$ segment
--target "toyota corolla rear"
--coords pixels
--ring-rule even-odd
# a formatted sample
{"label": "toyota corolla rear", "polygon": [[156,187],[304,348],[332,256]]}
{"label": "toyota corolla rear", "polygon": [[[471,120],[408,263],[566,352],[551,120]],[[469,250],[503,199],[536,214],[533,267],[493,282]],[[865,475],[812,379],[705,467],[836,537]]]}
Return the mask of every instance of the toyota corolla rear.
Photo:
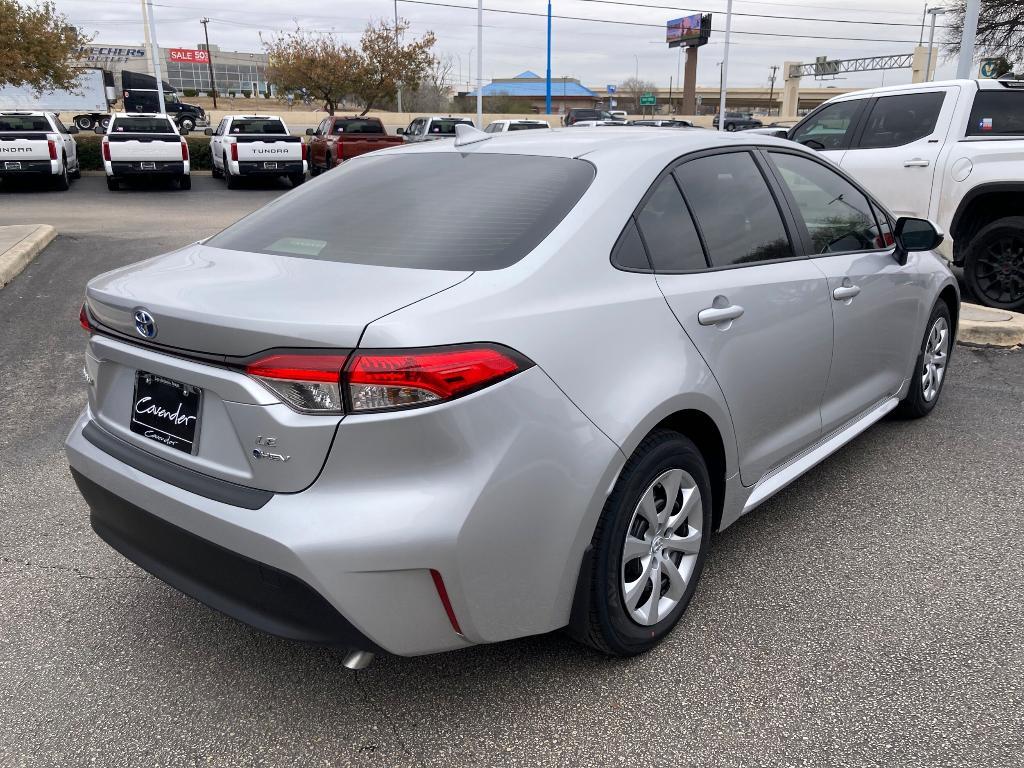
{"label": "toyota corolla rear", "polygon": [[110,545],[164,581],[231,616],[283,637],[370,651],[419,654],[546,631],[565,623],[572,590],[535,586],[572,584],[582,543],[577,517],[559,513],[598,505],[616,464],[616,446],[591,423],[522,349],[474,331],[474,317],[464,317],[464,338],[441,346],[368,348],[360,342],[371,323],[422,302],[436,301],[466,281],[496,281],[554,232],[587,225],[571,213],[594,179],[594,167],[580,159],[410,149],[355,160],[288,194],[205,242],[97,277],[89,283],[81,320],[89,339],[85,364],[90,400],[66,441],[72,472],[91,509],[92,527]]}

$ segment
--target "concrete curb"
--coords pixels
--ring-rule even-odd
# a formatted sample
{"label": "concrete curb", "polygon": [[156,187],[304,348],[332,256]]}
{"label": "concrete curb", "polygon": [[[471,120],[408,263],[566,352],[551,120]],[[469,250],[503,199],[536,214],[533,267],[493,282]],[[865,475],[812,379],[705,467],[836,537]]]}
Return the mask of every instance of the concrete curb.
{"label": "concrete curb", "polygon": [[979,305],[963,303],[961,309],[958,326],[958,342],[970,345],[1009,348],[1024,345],[1024,314],[985,307]]}
{"label": "concrete curb", "polygon": [[51,225],[14,225],[10,226],[0,226],[0,248],[5,249],[0,252],[0,289],[11,282],[57,235],[57,230]]}

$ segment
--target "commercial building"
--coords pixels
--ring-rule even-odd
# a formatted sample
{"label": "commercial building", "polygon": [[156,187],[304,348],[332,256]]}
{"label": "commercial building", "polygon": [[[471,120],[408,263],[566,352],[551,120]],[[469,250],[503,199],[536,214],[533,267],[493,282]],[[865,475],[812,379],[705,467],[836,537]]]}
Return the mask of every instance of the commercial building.
{"label": "commercial building", "polygon": [[[179,91],[190,90],[208,93],[211,87],[207,55],[212,57],[216,86],[219,93],[266,92],[269,87],[266,78],[268,56],[264,53],[224,51],[212,44],[208,53],[203,43],[193,48],[160,48],[160,59],[164,80]],[[79,66],[97,67],[111,72],[119,86],[121,72],[125,70],[153,75],[150,59],[144,44],[117,44],[95,43],[80,47],[76,61]]]}
{"label": "commercial building", "polygon": [[[535,112],[544,112],[546,97],[546,79],[531,71],[526,71],[510,78],[498,78],[483,86],[480,90],[484,99],[510,98],[522,101],[524,106]],[[578,79],[567,77],[553,77],[551,83],[552,108],[553,112],[562,113],[574,107],[591,107],[601,99],[595,92],[581,84]],[[464,95],[475,99],[477,92],[473,90]]]}

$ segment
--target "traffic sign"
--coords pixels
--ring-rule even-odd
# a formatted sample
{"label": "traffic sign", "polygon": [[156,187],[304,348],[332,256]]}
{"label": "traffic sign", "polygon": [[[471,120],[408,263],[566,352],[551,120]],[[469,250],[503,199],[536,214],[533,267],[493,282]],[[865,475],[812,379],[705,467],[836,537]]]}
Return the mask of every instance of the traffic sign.
{"label": "traffic sign", "polygon": [[616,93],[617,89],[617,86],[613,84],[607,84],[606,87],[607,93],[612,94]]}
{"label": "traffic sign", "polygon": [[1008,63],[1003,57],[991,58],[982,59],[980,63],[979,79],[997,79],[1010,70]]}
{"label": "traffic sign", "polygon": [[656,105],[656,98],[654,94],[650,92],[646,92],[641,95],[640,102],[640,106],[652,106]]}

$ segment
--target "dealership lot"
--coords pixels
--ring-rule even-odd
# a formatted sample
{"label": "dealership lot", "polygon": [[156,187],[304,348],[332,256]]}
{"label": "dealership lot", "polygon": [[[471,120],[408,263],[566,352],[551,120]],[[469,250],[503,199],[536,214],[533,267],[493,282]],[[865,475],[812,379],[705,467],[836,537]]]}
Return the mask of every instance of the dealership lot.
{"label": "dealership lot", "polygon": [[0,588],[0,765],[534,765],[621,764],[766,765],[1009,765],[1017,762],[1024,733],[1024,652],[1018,630],[1024,606],[1024,573],[1016,564],[1024,540],[1021,429],[1024,424],[1024,353],[958,348],[942,402],[931,417],[914,423],[884,422],[717,538],[696,600],[673,636],[650,654],[624,662],[604,659],[557,634],[416,660],[382,656],[363,673],[343,670],[338,652],[299,646],[259,634],[184,597],[120,557],[90,532],[86,509],[67,472],[61,442],[86,398],[80,370],[85,339],[76,322],[84,282],[93,274],[201,239],[286,190],[288,184],[259,184],[228,192],[220,181],[197,175],[191,193],[159,189],[107,192],[102,178],[85,177],[67,193],[0,190],[0,224],[49,223],[61,234],[0,296],[0,354],[4,408]]}

